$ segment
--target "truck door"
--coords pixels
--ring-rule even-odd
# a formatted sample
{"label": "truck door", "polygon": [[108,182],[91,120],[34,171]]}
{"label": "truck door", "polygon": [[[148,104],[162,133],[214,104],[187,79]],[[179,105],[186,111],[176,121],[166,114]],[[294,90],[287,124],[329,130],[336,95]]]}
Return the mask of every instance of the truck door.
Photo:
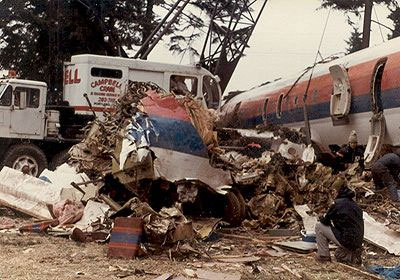
{"label": "truck door", "polygon": [[[23,137],[23,135],[36,135],[40,136],[44,128],[44,115],[42,111],[44,109],[40,105],[40,89],[32,87],[24,86],[15,86],[13,93],[13,105],[11,111],[11,119],[10,132],[13,134],[18,134],[19,137]],[[20,99],[25,97],[25,108],[20,104],[24,104]]]}

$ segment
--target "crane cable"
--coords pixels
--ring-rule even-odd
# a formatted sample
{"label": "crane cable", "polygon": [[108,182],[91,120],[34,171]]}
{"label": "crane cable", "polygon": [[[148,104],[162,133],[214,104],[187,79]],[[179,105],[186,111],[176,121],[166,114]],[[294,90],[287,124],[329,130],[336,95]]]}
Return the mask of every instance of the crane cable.
{"label": "crane cable", "polygon": [[308,116],[306,101],[307,100],[308,92],[311,82],[313,74],[315,67],[317,64],[318,55],[320,55],[320,51],[327,26],[332,8],[330,8],[328,13],[323,31],[318,48],[313,65],[311,71],[311,72],[303,98],[303,104],[304,118],[306,133],[306,138],[307,144],[311,144],[311,133]]}

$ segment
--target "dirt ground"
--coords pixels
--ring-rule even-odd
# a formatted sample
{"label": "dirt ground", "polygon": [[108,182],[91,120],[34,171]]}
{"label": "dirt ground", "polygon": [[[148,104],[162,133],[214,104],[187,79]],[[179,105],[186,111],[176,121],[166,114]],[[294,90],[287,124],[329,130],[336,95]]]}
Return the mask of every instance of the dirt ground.
{"label": "dirt ground", "polygon": [[[153,279],[165,273],[173,273],[187,277],[187,273],[201,269],[210,271],[241,274],[241,279],[369,279],[360,272],[351,270],[336,263],[321,264],[316,262],[312,254],[301,254],[285,251],[286,255],[279,257],[272,257],[262,253],[268,248],[269,244],[262,244],[259,240],[263,238],[263,234],[258,232],[250,232],[243,229],[229,229],[234,235],[244,236],[244,239],[236,238],[230,238],[221,234],[209,242],[195,242],[190,245],[200,254],[176,254],[173,248],[162,251],[158,253],[132,260],[107,259],[107,244],[91,243],[80,243],[61,237],[33,234],[22,234],[15,232],[0,232],[0,279],[95,279],[99,280],[114,279]],[[398,258],[387,254],[376,248],[365,245],[364,262],[367,266],[371,264],[396,265]],[[209,258],[221,254],[225,256],[238,255],[246,255],[259,256],[260,260],[248,264],[238,263],[223,263]]]}

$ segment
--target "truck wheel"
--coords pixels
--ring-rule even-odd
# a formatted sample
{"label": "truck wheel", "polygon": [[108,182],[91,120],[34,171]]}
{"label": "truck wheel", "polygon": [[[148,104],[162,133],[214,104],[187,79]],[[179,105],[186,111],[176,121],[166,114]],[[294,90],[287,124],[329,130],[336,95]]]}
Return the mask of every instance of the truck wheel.
{"label": "truck wheel", "polygon": [[35,177],[38,177],[43,170],[48,166],[47,160],[45,155],[41,149],[35,145],[31,144],[17,144],[9,148],[4,157],[3,164],[4,165],[20,171]]}
{"label": "truck wheel", "polygon": [[238,197],[232,192],[228,192],[225,196],[224,218],[224,220],[228,222],[229,224],[233,226],[237,226],[241,224],[243,218],[241,214],[241,206]]}
{"label": "truck wheel", "polygon": [[69,152],[68,154],[69,149],[67,149],[60,152],[53,157],[49,164],[49,169],[53,171],[59,166],[67,162],[70,157]]}

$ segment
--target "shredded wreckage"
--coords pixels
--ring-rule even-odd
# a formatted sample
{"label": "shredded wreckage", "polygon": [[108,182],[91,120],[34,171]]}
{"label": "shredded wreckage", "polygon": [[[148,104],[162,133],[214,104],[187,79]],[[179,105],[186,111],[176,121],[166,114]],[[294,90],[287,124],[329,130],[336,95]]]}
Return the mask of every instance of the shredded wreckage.
{"label": "shredded wreckage", "polygon": [[[291,229],[299,231],[303,228],[303,235],[313,234],[317,215],[325,212],[333,201],[332,190],[334,185],[346,182],[357,192],[357,200],[364,209],[366,241],[400,256],[400,244],[397,233],[400,229],[400,211],[382,194],[375,194],[372,190],[372,182],[357,172],[357,164],[338,174],[333,174],[332,169],[315,161],[315,154],[312,147],[306,145],[304,135],[300,132],[281,127],[261,127],[256,131],[236,130],[217,127],[218,119],[214,112],[206,110],[191,97],[171,94],[150,83],[130,82],[127,92],[118,99],[112,112],[105,113],[104,120],[97,119],[87,128],[85,140],[71,148],[69,161],[54,171],[45,170],[38,179],[4,166],[0,173],[0,204],[20,211],[40,220],[30,224],[21,225],[18,230],[22,232],[38,232],[64,236],[83,242],[97,240],[110,241],[109,256],[131,258],[146,250],[146,244],[158,244],[163,247],[177,242],[208,238],[218,224],[268,230],[273,229]],[[0,220],[0,230],[5,231],[17,227],[12,221]],[[122,232],[131,235],[134,245],[119,237]],[[205,224],[204,217],[211,217]]]}

